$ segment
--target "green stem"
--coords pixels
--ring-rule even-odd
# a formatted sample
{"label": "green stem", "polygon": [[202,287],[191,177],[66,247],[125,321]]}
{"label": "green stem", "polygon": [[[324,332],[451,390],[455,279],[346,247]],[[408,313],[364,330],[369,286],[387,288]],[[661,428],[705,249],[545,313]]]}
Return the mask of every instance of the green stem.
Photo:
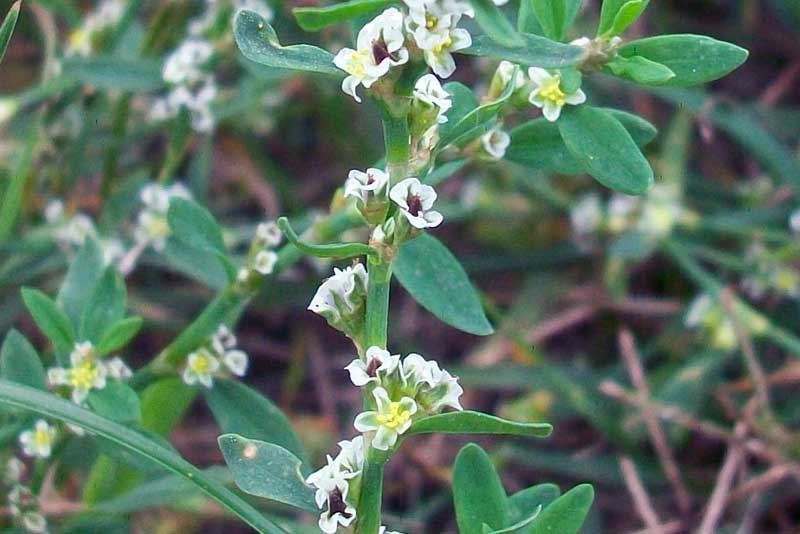
{"label": "green stem", "polygon": [[385,349],[387,345],[387,338],[391,273],[391,264],[380,260],[369,260],[368,265],[368,280],[365,327],[364,347],[378,346]]}
{"label": "green stem", "polygon": [[381,524],[381,512],[384,463],[370,458],[368,458],[364,466],[364,472],[361,492],[360,496],[357,523],[356,534],[378,534]]}
{"label": "green stem", "polygon": [[394,184],[405,178],[407,174],[410,155],[410,137],[407,114],[403,113],[399,117],[386,108],[382,108],[382,113],[384,137],[386,150],[386,157],[387,171],[390,177],[390,183]]}

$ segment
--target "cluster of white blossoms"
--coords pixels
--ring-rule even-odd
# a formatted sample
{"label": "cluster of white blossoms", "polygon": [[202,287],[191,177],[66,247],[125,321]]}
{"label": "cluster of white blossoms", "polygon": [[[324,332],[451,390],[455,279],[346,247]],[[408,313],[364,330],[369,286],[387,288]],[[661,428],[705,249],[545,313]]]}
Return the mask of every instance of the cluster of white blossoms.
{"label": "cluster of white blossoms", "polygon": [[406,64],[412,54],[420,54],[435,74],[442,78],[450,77],[455,70],[455,63],[451,53],[471,46],[470,32],[456,27],[462,16],[475,16],[468,2],[457,0],[404,0],[407,13],[393,7],[386,10],[364,26],[357,35],[356,49],[346,48],[339,51],[334,59],[334,64],[348,74],[342,84],[342,90],[357,101],[362,102],[356,91],[359,85],[368,88],[390,72],[391,68]]}
{"label": "cluster of white blossoms", "polygon": [[256,229],[255,237],[251,246],[247,264],[240,269],[236,277],[240,283],[247,283],[250,279],[253,273],[257,273],[262,276],[265,276],[273,273],[278,257],[274,249],[279,245],[282,239],[282,234],[275,221],[267,221],[259,224]]}
{"label": "cluster of white blossoms", "polygon": [[358,339],[362,331],[368,279],[367,272],[362,263],[358,263],[353,266],[349,266],[343,269],[334,268],[334,274],[322,283],[309,304],[308,309],[313,312],[324,317],[331,326],[341,331],[353,339]]}
{"label": "cluster of white blossoms", "polygon": [[152,245],[155,250],[162,251],[166,244],[166,240],[170,233],[167,215],[171,199],[178,198],[191,199],[192,195],[186,187],[178,182],[167,186],[156,183],[152,183],[145,186],[140,192],[140,199],[144,206],[138,215],[134,236],[138,243],[145,245]]}
{"label": "cluster of white blossoms", "polygon": [[115,357],[105,360],[101,358],[93,344],[87,340],[76,344],[69,357],[70,367],[55,367],[48,369],[47,377],[50,387],[61,387],[65,386],[70,389],[70,397],[75,404],[83,404],[91,391],[105,389],[108,379],[123,380],[131,377],[132,373],[130,369],[121,358]]}
{"label": "cluster of white blossoms", "polygon": [[120,0],[102,0],[95,8],[84,17],[81,26],[70,34],[65,54],[69,56],[88,56],[92,54],[97,36],[117,25],[124,13],[127,3]]}
{"label": "cluster of white blossoms", "polygon": [[224,325],[220,325],[215,333],[211,338],[209,345],[201,347],[190,353],[187,357],[184,369],[181,376],[184,383],[188,385],[200,384],[207,388],[213,387],[213,378],[232,374],[240,378],[246,374],[249,363],[249,358],[245,352],[236,348],[237,341],[235,335]]}
{"label": "cluster of white blossoms", "polygon": [[22,481],[26,469],[24,463],[17,458],[12,457],[5,464],[2,478],[3,484],[9,488],[6,497],[8,513],[16,526],[31,534],[43,534],[47,532],[47,521],[40,511],[37,497],[31,491]]}
{"label": "cluster of white blossoms", "polygon": [[168,93],[154,102],[149,116],[154,120],[162,120],[176,116],[183,108],[189,112],[192,129],[203,134],[209,132],[215,127],[215,120],[211,106],[218,93],[218,89],[213,73],[209,71],[209,64],[214,53],[214,48],[211,42],[195,37],[190,37],[181,43],[167,58],[162,69],[162,77],[172,87]]}
{"label": "cluster of white blossoms", "polygon": [[756,241],[747,249],[746,260],[752,267],[752,272],[740,282],[744,290],[754,299],[760,299],[768,293],[773,293],[794,298],[800,297],[800,275],[795,269],[774,257],[762,242]]}
{"label": "cluster of white blossoms", "polygon": [[53,235],[60,248],[69,253],[73,252],[82,246],[88,238],[97,240],[103,255],[104,264],[109,265],[120,259],[125,251],[122,243],[119,239],[100,237],[92,219],[84,213],[79,212],[70,216],[66,216],[63,204],[60,200],[52,200],[45,206],[44,214],[45,221],[51,226]]}

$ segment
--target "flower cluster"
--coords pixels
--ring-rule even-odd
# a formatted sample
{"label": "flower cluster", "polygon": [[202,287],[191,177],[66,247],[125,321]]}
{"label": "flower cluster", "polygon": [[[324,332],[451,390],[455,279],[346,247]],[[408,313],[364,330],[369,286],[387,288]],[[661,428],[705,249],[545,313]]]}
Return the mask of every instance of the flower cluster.
{"label": "flower cluster", "polygon": [[316,488],[315,497],[316,504],[322,511],[318,524],[320,529],[327,534],[334,534],[339,526],[349,527],[356,518],[356,508],[352,502],[357,492],[350,492],[350,485],[357,486],[362,474],[365,460],[365,446],[363,436],[358,436],[351,440],[339,441],[340,453],[334,458],[327,456],[327,464],[307,477],[306,482]]}
{"label": "flower cluster", "polygon": [[250,279],[254,272],[262,276],[271,275],[278,260],[277,254],[274,250],[280,243],[282,239],[281,231],[273,221],[267,221],[259,224],[256,229],[255,237],[250,248],[246,265],[239,270],[237,277],[240,283],[247,283]]}
{"label": "flower cluster", "polygon": [[181,376],[184,383],[188,385],[200,384],[207,388],[213,387],[213,379],[218,376],[224,376],[229,373],[241,378],[245,375],[249,364],[249,359],[245,352],[236,348],[237,341],[235,335],[224,325],[220,325],[215,334],[211,337],[210,344],[199,348],[188,355],[184,369]]}
{"label": "flower cluster", "polygon": [[800,295],[800,274],[793,268],[772,255],[763,243],[757,241],[750,246],[746,255],[746,260],[752,267],[752,273],[742,280],[742,287],[752,298],[757,299],[763,298],[767,293],[771,293],[796,298]]}
{"label": "flower cluster", "polygon": [[84,213],[79,212],[69,216],[65,215],[64,204],[59,200],[52,200],[45,206],[44,213],[45,221],[51,226],[56,242],[65,252],[72,253],[83,245],[87,238],[94,239],[99,243],[106,266],[120,259],[124,253],[124,247],[121,241],[115,238],[106,238],[100,236],[92,219]]}
{"label": "flower cluster", "polygon": [[124,14],[126,3],[121,0],[102,0],[95,8],[85,16],[81,26],[70,34],[65,54],[69,56],[89,56],[93,53],[97,40],[108,30],[116,26]]}
{"label": "flower cluster", "polygon": [[33,534],[43,534],[47,532],[47,521],[40,511],[38,500],[27,485],[23,484],[22,479],[25,473],[25,464],[17,458],[13,457],[5,463],[2,480],[4,484],[10,488],[7,494],[7,508],[10,516],[15,525],[27,532]]}
{"label": "flower cluster", "polygon": [[308,306],[309,310],[324,317],[331,326],[343,332],[354,341],[360,339],[363,328],[368,276],[363,264],[359,263],[341,270],[334,267],[334,275],[325,280],[318,289]]}
{"label": "flower cluster", "polygon": [[140,193],[140,198],[144,206],[138,215],[136,228],[134,232],[135,239],[141,244],[151,244],[156,251],[162,251],[166,244],[166,240],[170,233],[167,216],[171,198],[178,198],[191,199],[191,194],[187,188],[179,183],[166,186],[157,183],[153,183],[144,187]]}
{"label": "flower cluster", "polygon": [[92,343],[87,340],[76,344],[69,357],[70,367],[54,367],[49,369],[47,375],[49,385],[55,387],[65,386],[71,390],[70,397],[75,404],[83,404],[91,391],[104,389],[109,378],[117,380],[123,380],[129,378],[132,374],[130,369],[118,356],[105,360],[101,359]]}

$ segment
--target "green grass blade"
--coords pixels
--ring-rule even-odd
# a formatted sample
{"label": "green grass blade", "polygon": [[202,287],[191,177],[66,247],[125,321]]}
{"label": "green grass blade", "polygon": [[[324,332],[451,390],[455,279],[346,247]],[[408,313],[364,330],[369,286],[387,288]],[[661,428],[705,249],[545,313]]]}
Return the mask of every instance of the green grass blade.
{"label": "green grass blade", "polygon": [[185,478],[196,485],[206,494],[232,513],[261,533],[285,533],[282,529],[267,519],[258,511],[232,492],[175,453],[139,433],[57,397],[25,386],[16,385],[5,380],[0,380],[0,403],[29,410],[79,426],[92,433],[116,443],[140,455]]}
{"label": "green grass blade", "polygon": [[0,62],[2,62],[16,24],[19,14],[21,5],[21,1],[16,1],[9,10],[0,28]]}

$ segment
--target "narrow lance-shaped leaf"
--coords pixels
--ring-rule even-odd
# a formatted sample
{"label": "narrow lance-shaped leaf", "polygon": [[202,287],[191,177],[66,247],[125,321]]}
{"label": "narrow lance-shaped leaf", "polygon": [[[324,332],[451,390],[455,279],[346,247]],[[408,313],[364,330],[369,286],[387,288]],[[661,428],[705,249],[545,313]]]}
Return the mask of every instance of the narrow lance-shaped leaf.
{"label": "narrow lance-shaped leaf", "polygon": [[489,38],[501,45],[509,47],[516,47],[523,46],[525,42],[498,7],[492,0],[470,0],[475,13],[475,19],[477,23],[483,30]]}
{"label": "narrow lance-shaped leaf", "polygon": [[239,488],[247,493],[293,506],[315,513],[318,509],[314,501],[314,491],[305,483],[302,462],[290,452],[277,445],[261,441],[248,439],[236,434],[225,434],[218,437],[219,446]]}
{"label": "narrow lance-shaped leaf", "polygon": [[87,238],[70,265],[57,297],[57,302],[63,309],[74,325],[78,328],[87,301],[91,298],[93,289],[98,283],[104,272],[104,264],[101,250],[99,245],[95,239]]}
{"label": "narrow lance-shaped leaf", "polygon": [[299,26],[306,31],[318,31],[332,24],[349,20],[394,4],[396,0],[352,0],[323,7],[299,7],[292,9]]}
{"label": "narrow lance-shaped leaf", "polygon": [[548,437],[552,432],[552,426],[547,423],[526,423],[511,421],[487,414],[473,411],[455,411],[434,415],[420,419],[413,423],[405,435],[429,433],[480,434],[501,434],[534,437]]}
{"label": "narrow lance-shaped leaf", "polygon": [[19,0],[13,4],[6,15],[0,28],[0,62],[2,62],[16,24],[19,15],[21,4]]}
{"label": "narrow lance-shaped leaf", "polygon": [[303,241],[294,231],[286,217],[280,217],[277,221],[278,226],[289,242],[296,247],[302,252],[315,257],[336,258],[342,259],[355,257],[364,255],[371,256],[375,256],[378,252],[368,245],[361,243],[343,243],[318,245]]}
{"label": "narrow lance-shaped leaf", "polygon": [[558,121],[559,130],[569,152],[580,162],[587,172],[604,185],[614,190],[633,195],[641,195],[651,187],[654,181],[653,171],[631,136],[620,122],[606,111],[585,105],[565,110]]}
{"label": "narrow lance-shaped leaf", "polygon": [[463,331],[477,335],[487,335],[493,332],[493,328],[488,321],[477,293],[469,280],[460,263],[444,245],[434,237],[428,234],[423,234],[403,245],[393,263],[393,270],[398,280],[419,303],[442,321]]}
{"label": "narrow lance-shaped leaf", "polygon": [[676,76],[675,73],[666,66],[643,57],[639,56],[633,56],[629,58],[618,56],[611,61],[605,64],[604,68],[619,77],[633,81],[645,85],[663,85]]}
{"label": "narrow lance-shaped leaf", "polygon": [[143,318],[136,316],[123,319],[115,323],[105,330],[96,348],[102,355],[110,353],[123,347],[138,333],[143,323]]}
{"label": "narrow lance-shaped leaf", "polygon": [[179,475],[197,486],[207,495],[261,533],[284,534],[282,529],[267,519],[257,510],[235,494],[172,451],[137,432],[53,395],[41,392],[25,386],[16,385],[4,380],[0,380],[0,403],[25,409],[81,427],[98,436],[116,443],[142,457],[146,458]]}
{"label": "narrow lance-shaped leaf", "polygon": [[615,17],[610,30],[610,35],[618,35],[622,33],[631,25],[635,22],[648,6],[650,0],[629,0],[621,6]]}
{"label": "narrow lance-shaped leaf", "polygon": [[674,77],[664,83],[669,86],[692,86],[712,81],[721,78],[739,67],[748,57],[747,50],[732,44],[701,35],[679,34],[658,36],[632,41],[619,48],[619,55],[628,58],[639,56],[663,65],[675,73]]}
{"label": "narrow lance-shaped leaf", "polygon": [[76,341],[74,329],[69,319],[53,300],[39,290],[28,288],[22,288],[22,294],[23,300],[26,306],[40,330],[47,336],[59,352],[67,352],[71,350]]}
{"label": "narrow lance-shaped leaf", "polygon": [[456,458],[453,471],[453,495],[458,526],[460,534],[483,534],[485,524],[492,530],[501,529],[507,525],[508,517],[508,508],[506,494],[501,482],[487,454],[477,444],[468,444],[461,449]]}
{"label": "narrow lance-shaped leaf", "polygon": [[280,44],[274,29],[259,15],[251,11],[243,10],[237,14],[234,24],[234,36],[241,51],[246,58],[257,63],[270,67],[297,70],[316,72],[343,78],[345,73],[333,65],[333,55],[322,49],[314,46],[302,44],[286,46]]}
{"label": "narrow lance-shaped leaf", "polygon": [[457,52],[471,55],[484,56],[500,60],[506,60],[528,66],[535,66],[543,68],[561,68],[574,65],[583,57],[585,50],[580,47],[558,43],[544,37],[525,33],[519,33],[524,44],[517,47],[506,47],[491,40],[488,36],[482,35],[475,37],[472,46]]}

